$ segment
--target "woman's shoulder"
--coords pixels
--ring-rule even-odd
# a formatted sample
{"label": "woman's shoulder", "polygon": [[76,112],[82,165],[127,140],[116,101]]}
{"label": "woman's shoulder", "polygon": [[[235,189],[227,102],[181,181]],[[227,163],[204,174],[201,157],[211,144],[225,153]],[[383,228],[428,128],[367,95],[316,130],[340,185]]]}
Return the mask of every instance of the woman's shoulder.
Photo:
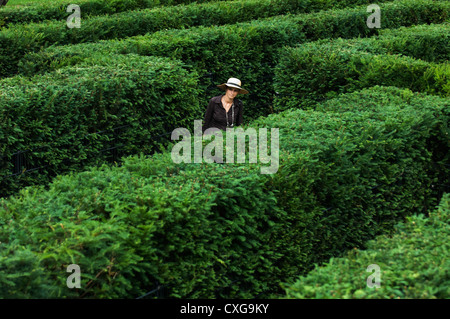
{"label": "woman's shoulder", "polygon": [[223,95],[217,95],[219,96],[212,97],[210,100],[210,102],[220,103],[221,99]]}
{"label": "woman's shoulder", "polygon": [[[221,98],[222,100],[223,95],[220,95],[213,97],[210,99],[210,104],[211,102],[214,103],[221,103]],[[239,99],[235,98],[234,103],[235,101],[235,106],[243,106],[243,102]]]}

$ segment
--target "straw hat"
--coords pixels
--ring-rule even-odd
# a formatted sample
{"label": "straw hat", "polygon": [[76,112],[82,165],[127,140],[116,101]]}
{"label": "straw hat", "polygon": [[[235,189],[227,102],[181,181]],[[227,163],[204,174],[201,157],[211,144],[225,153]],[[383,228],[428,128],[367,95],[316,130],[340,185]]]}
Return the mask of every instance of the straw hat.
{"label": "straw hat", "polygon": [[226,90],[226,87],[231,87],[240,89],[239,93],[237,94],[248,94],[249,92],[241,87],[241,82],[239,79],[235,78],[229,78],[227,82],[219,85],[216,85],[223,90]]}

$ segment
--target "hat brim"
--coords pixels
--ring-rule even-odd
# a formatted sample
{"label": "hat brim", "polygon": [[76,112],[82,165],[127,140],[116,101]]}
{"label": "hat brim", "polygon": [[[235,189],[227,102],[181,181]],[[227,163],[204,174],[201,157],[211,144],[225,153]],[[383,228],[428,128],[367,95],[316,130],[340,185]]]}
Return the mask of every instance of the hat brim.
{"label": "hat brim", "polygon": [[236,88],[240,90],[238,94],[246,94],[250,93],[246,90],[236,85],[224,83],[216,86],[225,91],[228,88],[226,87],[231,87]]}

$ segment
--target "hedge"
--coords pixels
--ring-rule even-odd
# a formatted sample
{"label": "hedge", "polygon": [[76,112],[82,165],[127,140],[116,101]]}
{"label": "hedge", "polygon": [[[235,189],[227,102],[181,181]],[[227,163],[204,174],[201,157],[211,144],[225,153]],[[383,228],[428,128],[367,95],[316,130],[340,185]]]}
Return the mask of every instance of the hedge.
{"label": "hedge", "polygon": [[[345,257],[332,259],[324,265],[316,268],[306,275],[298,279],[294,284],[286,286],[286,298],[292,299],[314,298],[327,299],[332,298],[373,299],[448,299],[450,295],[450,261],[448,257],[449,243],[447,239],[450,234],[450,194],[445,194],[436,210],[431,211],[428,218],[421,215],[415,215],[408,217],[406,222],[397,224],[395,234],[381,236],[369,242],[365,250],[351,250]],[[367,281],[373,272],[367,271],[368,266],[374,264],[379,267],[380,275],[379,287],[368,288]]]}
{"label": "hedge", "polygon": [[[279,283],[312,269],[313,265],[338,255],[353,247],[363,247],[368,240],[393,228],[396,222],[411,214],[423,211],[427,204],[437,200],[427,197],[433,178],[426,169],[433,158],[426,141],[434,135],[443,134],[442,127],[448,119],[448,100],[419,95],[395,88],[374,88],[367,91],[361,103],[370,102],[379,112],[356,112],[330,113],[308,110],[291,110],[254,121],[249,128],[280,128],[280,164],[278,172],[272,175],[260,175],[261,163],[251,164],[174,164],[169,152],[147,156],[126,157],[122,166],[93,168],[86,172],[57,177],[45,191],[42,187],[32,187],[21,190],[19,195],[0,201],[0,241],[2,246],[0,264],[3,271],[0,275],[2,296],[6,298],[76,298],[122,298],[139,297],[161,284],[167,292],[167,297],[196,298],[252,298],[280,291]],[[67,265],[77,263],[82,271],[82,288],[71,290],[66,287]],[[336,103],[345,104],[355,93],[337,98]],[[402,106],[395,103],[398,98],[403,100]],[[427,107],[417,108],[415,103],[421,103]],[[371,94],[383,99],[371,99]]]}
{"label": "hedge", "polygon": [[343,39],[340,39],[326,43],[311,42],[298,47],[285,48],[275,69],[274,87],[279,96],[275,99],[274,108],[279,111],[295,107],[305,108],[312,107],[319,101],[335,96],[340,93],[351,92],[376,85],[393,86],[410,89],[414,91],[436,94],[445,97],[450,95],[450,66],[447,62],[440,64],[433,63],[395,54],[374,54],[362,51],[357,47]]}
{"label": "hedge", "polygon": [[[400,54],[431,62],[442,63],[448,61],[450,54],[450,25],[447,21],[446,23],[425,25],[419,25],[411,27],[401,27],[397,29],[384,29],[380,30],[380,35],[373,38],[373,41],[368,41],[368,45],[363,50],[372,53],[385,53],[380,50],[382,48],[386,50],[385,52],[391,54]],[[359,42],[355,40],[355,44]]]}
{"label": "hedge", "polygon": [[[329,1],[325,3],[320,1],[302,0],[289,1],[269,0],[260,1],[252,0],[238,0],[240,1],[227,2],[195,3],[191,5],[162,7],[145,10],[128,11],[112,15],[104,15],[83,19],[81,28],[68,28],[65,21],[51,21],[40,23],[32,23],[25,25],[14,25],[0,32],[0,56],[3,56],[3,65],[0,65],[0,77],[7,77],[15,74],[17,70],[17,62],[25,53],[38,51],[45,47],[79,43],[94,42],[104,39],[124,38],[174,28],[186,28],[197,25],[220,25],[245,21],[283,14],[309,12],[333,6],[339,1]],[[367,0],[348,0],[340,4],[353,5],[367,2]]]}
{"label": "hedge", "polygon": [[314,41],[317,44],[334,44],[336,50],[342,48],[366,52],[373,54],[397,54],[411,57],[429,62],[443,63],[447,61],[450,55],[450,24],[447,22],[439,24],[428,24],[405,27],[401,27],[397,29],[380,29],[379,34],[368,38],[338,39],[331,40],[327,39]]}
{"label": "hedge", "polygon": [[[0,295],[5,298],[62,298],[66,297],[101,298],[136,298],[152,290],[157,283],[163,285],[172,297],[206,298],[221,295],[249,296],[256,291],[268,288],[269,282],[258,281],[255,277],[268,275],[263,273],[270,264],[270,249],[266,240],[277,227],[269,227],[269,219],[277,209],[274,197],[262,191],[263,185],[255,172],[229,168],[221,170],[211,165],[205,165],[200,168],[180,167],[171,163],[170,153],[156,154],[152,159],[137,158],[126,160],[125,167],[91,169],[91,171],[58,178],[46,193],[38,189],[23,190],[21,196],[2,202],[0,229],[2,246],[0,261],[2,267]],[[73,262],[81,266],[83,289],[69,290],[66,285],[66,267]],[[27,272],[33,270],[30,277]]]}
{"label": "hedge", "polygon": [[[0,10],[0,20],[4,19],[7,24],[24,24],[34,22],[41,22],[47,20],[66,20],[71,13],[66,12],[68,7],[72,2],[65,0],[59,0],[57,1],[48,1],[45,3],[34,3],[23,6],[12,6],[12,3]],[[87,16],[92,16],[107,15],[132,10],[148,8],[152,8],[160,6],[169,6],[179,4],[185,4],[193,2],[195,0],[106,0],[78,0],[76,4],[80,6],[80,10],[82,13],[82,17]],[[211,0],[197,0],[195,2],[208,2]]]}
{"label": "hedge", "polygon": [[[298,112],[292,109],[279,113],[284,120],[272,115],[262,122],[265,126],[282,127],[286,125],[286,142],[283,148],[289,153],[269,188],[279,191],[278,199],[293,221],[293,225],[285,228],[286,246],[292,245],[293,255],[300,254],[305,258],[297,265],[309,265],[325,260],[341,251],[364,243],[370,237],[393,227],[393,221],[415,211],[426,212],[428,208],[434,206],[439,195],[438,188],[442,191],[449,184],[441,184],[437,176],[449,176],[447,166],[439,166],[435,169],[433,150],[444,151],[448,162],[448,132],[449,104],[448,99],[414,94],[410,91],[393,88],[379,88],[346,95],[328,102],[333,105],[324,105],[320,117],[311,112]],[[332,106],[343,112],[332,112]],[[285,274],[294,274],[285,268]]]}
{"label": "hedge", "polygon": [[[441,198],[444,192],[450,192],[450,168],[448,164],[450,161],[450,128],[448,123],[448,119],[450,115],[450,104],[448,100],[439,106],[443,102],[442,98],[413,93],[409,90],[402,90],[400,94],[392,94],[399,89],[388,89],[389,94],[388,101],[384,102],[372,102],[386,99],[386,95],[377,91],[369,92],[365,90],[345,95],[345,103],[340,103],[340,99],[334,99],[320,103],[315,110],[330,113],[353,112],[363,112],[377,118],[384,108],[383,103],[391,103],[397,105],[398,108],[411,107],[418,110],[425,110],[433,112],[438,108],[440,113],[434,113],[437,121],[426,141],[426,149],[432,154],[430,164],[423,169],[433,182],[429,186],[429,192],[428,199]],[[423,213],[435,206],[432,201],[427,200]],[[369,101],[361,103],[365,99]],[[425,100],[422,96],[426,96]]]}
{"label": "hedge", "polygon": [[[209,88],[215,88],[216,84],[225,82],[229,76],[238,76],[251,93],[243,99],[247,110],[245,115],[248,120],[273,112],[272,101],[274,93],[272,85],[273,79],[273,69],[278,59],[278,50],[286,45],[290,46],[318,39],[342,37],[346,38],[370,36],[379,32],[375,29],[369,29],[366,24],[367,14],[367,6],[352,9],[323,11],[318,13],[279,16],[245,23],[214,27],[193,27],[186,30],[166,30],[143,36],[138,36],[120,40],[99,41],[98,43],[51,47],[36,53],[27,54],[19,63],[20,73],[27,74],[50,71],[69,64],[75,64],[84,59],[89,57],[95,52],[109,54],[114,52],[123,53],[136,53],[142,55],[168,56],[179,59],[192,66],[201,76],[200,87],[203,91],[199,104],[206,106],[211,95]],[[450,6],[449,2],[417,1],[397,1],[383,5],[384,27],[394,28],[417,23],[440,23],[447,20]]]}
{"label": "hedge", "polygon": [[197,98],[197,88],[198,76],[183,69],[182,63],[165,58],[146,57],[129,55],[110,55],[96,60],[95,65],[82,65],[61,69],[54,73],[36,76],[32,78],[16,77],[0,81],[0,152],[2,156],[0,164],[0,194],[4,196],[12,194],[24,186],[47,183],[53,176],[72,170],[80,170],[87,166],[107,162],[119,161],[122,156],[144,152],[150,153],[161,149],[170,137],[171,130],[178,127],[184,127],[201,113]]}

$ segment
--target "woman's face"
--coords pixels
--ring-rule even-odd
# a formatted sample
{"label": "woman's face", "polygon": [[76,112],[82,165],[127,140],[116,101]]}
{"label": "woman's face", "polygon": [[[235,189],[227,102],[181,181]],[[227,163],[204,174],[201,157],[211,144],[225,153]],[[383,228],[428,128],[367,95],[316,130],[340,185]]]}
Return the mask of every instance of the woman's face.
{"label": "woman's face", "polygon": [[233,99],[237,96],[240,90],[236,88],[231,87],[227,87],[226,94],[228,98],[232,100]]}

